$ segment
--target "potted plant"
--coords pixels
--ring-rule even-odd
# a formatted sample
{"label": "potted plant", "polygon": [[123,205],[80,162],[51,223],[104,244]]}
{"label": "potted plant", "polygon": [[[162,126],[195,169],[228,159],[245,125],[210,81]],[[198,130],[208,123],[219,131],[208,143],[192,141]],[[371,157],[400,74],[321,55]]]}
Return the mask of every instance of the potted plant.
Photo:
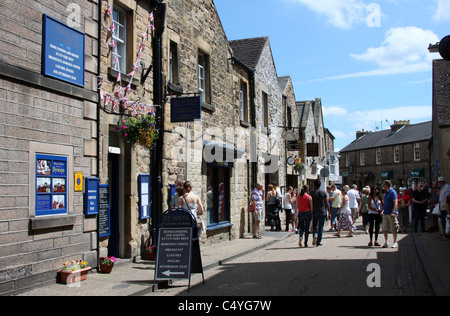
{"label": "potted plant", "polygon": [[154,142],[158,137],[158,132],[156,128],[155,119],[155,115],[147,115],[136,117],[130,117],[126,119],[121,120],[117,126],[116,129],[122,136],[125,141],[133,146],[138,144],[146,148],[151,150]]}
{"label": "potted plant", "polygon": [[154,246],[148,246],[146,249],[147,259],[150,260],[155,260],[156,256],[156,247]]}
{"label": "potted plant", "polygon": [[114,263],[118,260],[114,257],[102,257],[99,259],[100,265],[100,272],[105,273],[111,273],[113,269],[114,265]]}
{"label": "potted plant", "polygon": [[59,270],[60,275],[61,283],[67,284],[76,283],[86,280],[88,273],[91,269],[91,268],[87,266],[88,262],[81,260],[77,260],[75,261],[68,261],[64,263],[62,269]]}

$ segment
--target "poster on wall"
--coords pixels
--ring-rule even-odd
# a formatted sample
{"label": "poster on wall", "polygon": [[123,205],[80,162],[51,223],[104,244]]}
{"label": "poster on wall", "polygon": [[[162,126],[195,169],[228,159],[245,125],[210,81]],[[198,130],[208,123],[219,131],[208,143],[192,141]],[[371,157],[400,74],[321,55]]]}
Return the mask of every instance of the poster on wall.
{"label": "poster on wall", "polygon": [[85,35],[84,33],[72,28],[57,20],[44,14],[43,16],[42,57],[42,70],[44,75],[52,77],[84,88],[85,52]]}
{"label": "poster on wall", "polygon": [[149,219],[150,217],[150,175],[139,175],[138,181],[139,185],[139,203],[140,215],[140,219]]}

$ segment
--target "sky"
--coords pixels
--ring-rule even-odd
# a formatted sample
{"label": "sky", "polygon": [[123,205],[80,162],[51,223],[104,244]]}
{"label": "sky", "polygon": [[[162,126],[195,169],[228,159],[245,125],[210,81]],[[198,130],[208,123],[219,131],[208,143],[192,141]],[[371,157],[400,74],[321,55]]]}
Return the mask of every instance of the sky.
{"label": "sky", "polygon": [[229,40],[266,36],[269,38],[278,76],[291,75],[297,101],[322,99],[325,126],[335,137],[335,150],[339,151],[356,139],[356,131],[364,130],[373,132],[389,128],[395,120],[411,120],[411,125],[432,120],[432,60],[441,58],[439,54],[429,54],[428,47],[430,43],[435,44],[450,33],[450,0],[385,0],[376,2],[369,0],[214,0],[225,31]]}

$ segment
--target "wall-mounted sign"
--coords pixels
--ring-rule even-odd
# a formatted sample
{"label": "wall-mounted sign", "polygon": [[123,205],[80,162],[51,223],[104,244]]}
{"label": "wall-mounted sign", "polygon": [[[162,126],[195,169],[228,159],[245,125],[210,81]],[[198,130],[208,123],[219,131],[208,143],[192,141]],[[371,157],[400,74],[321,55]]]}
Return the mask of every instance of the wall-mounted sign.
{"label": "wall-mounted sign", "polygon": [[307,156],[310,157],[319,157],[319,144],[317,143],[308,143],[307,146]]}
{"label": "wall-mounted sign", "polygon": [[139,175],[138,179],[139,187],[139,200],[140,218],[141,220],[150,218],[150,175]]}
{"label": "wall-mounted sign", "polygon": [[185,98],[171,98],[171,123],[191,122],[201,119],[201,97],[187,97]]}
{"label": "wall-mounted sign", "polygon": [[99,185],[99,214],[98,218],[99,226],[99,237],[103,237],[110,236],[110,213],[109,190],[109,185]]}
{"label": "wall-mounted sign", "polygon": [[44,14],[43,16],[42,57],[42,68],[43,74],[69,83],[84,87],[85,55],[85,34],[68,26],[63,23]]}
{"label": "wall-mounted sign", "polygon": [[75,172],[74,181],[74,191],[77,192],[82,192],[83,190],[83,172]]}
{"label": "wall-mounted sign", "polygon": [[287,143],[288,151],[301,151],[301,140],[297,140],[293,141],[288,141]]}
{"label": "wall-mounted sign", "polygon": [[98,215],[99,203],[99,179],[97,178],[86,178],[85,202],[85,215]]}

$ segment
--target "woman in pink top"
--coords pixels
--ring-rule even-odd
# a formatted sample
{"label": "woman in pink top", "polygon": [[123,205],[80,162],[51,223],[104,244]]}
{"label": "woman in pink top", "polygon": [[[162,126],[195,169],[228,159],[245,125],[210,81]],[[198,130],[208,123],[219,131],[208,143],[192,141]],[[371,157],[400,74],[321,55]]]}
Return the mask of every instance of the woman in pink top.
{"label": "woman in pink top", "polygon": [[299,247],[302,247],[303,234],[305,234],[305,242],[304,246],[308,248],[308,242],[310,222],[311,222],[313,205],[311,196],[308,194],[309,190],[309,186],[305,184],[302,188],[297,200],[298,213],[299,231]]}

